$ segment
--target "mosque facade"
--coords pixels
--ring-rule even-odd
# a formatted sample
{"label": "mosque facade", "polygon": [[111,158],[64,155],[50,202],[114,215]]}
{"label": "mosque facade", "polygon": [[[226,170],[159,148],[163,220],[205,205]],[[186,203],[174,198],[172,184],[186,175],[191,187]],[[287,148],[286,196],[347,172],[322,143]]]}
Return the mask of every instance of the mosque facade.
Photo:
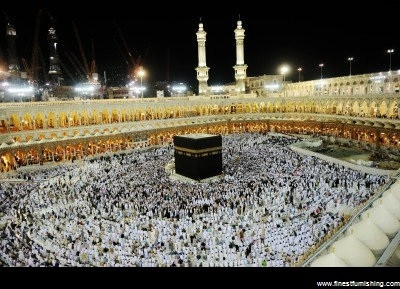
{"label": "mosque facade", "polygon": [[197,78],[199,82],[199,95],[165,98],[82,100],[38,102],[3,103],[0,108],[0,149],[1,171],[7,171],[23,165],[68,161],[86,156],[127,149],[131,147],[164,144],[172,141],[174,135],[185,133],[232,133],[242,131],[270,131],[331,136],[338,140],[344,140],[368,147],[384,147],[394,151],[398,151],[400,138],[400,116],[398,105],[400,100],[399,85],[399,71],[386,72],[339,77],[291,83],[284,81],[282,75],[265,75],[250,77],[246,75],[247,66],[244,60],[244,44],[245,32],[242,21],[238,20],[234,32],[236,43],[236,65],[234,66],[235,84],[225,86],[222,91],[215,94],[207,82],[209,69],[206,62],[206,32],[201,22],[197,30],[198,56]]}

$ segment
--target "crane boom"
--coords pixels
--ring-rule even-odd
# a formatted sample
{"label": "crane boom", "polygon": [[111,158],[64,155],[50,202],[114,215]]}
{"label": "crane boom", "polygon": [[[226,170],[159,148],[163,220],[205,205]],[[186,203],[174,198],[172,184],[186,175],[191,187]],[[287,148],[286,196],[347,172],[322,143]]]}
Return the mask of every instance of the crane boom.
{"label": "crane boom", "polygon": [[78,74],[82,81],[83,80],[85,79],[85,72],[83,68],[84,67],[79,67],[79,66],[76,62],[76,60],[74,60],[75,56],[76,55],[71,56],[66,50],[65,53],[65,54],[75,69],[76,73]]}
{"label": "crane boom", "polygon": [[68,75],[72,80],[74,82],[76,82],[76,80],[67,67],[64,63],[64,62],[60,60],[61,67],[65,70]]}
{"label": "crane boom", "polygon": [[[95,56],[94,43],[93,39],[91,39],[92,41],[91,40],[92,46],[92,56],[91,67],[90,72],[91,78],[94,78],[94,76],[97,72],[97,69],[95,60]],[[94,79],[91,79],[91,81],[94,81]]]}
{"label": "crane boom", "polygon": [[42,51],[40,48],[41,47],[38,47],[40,62],[41,60],[41,66],[44,79],[46,83],[49,81],[48,75],[46,71],[46,67]]}
{"label": "crane boom", "polygon": [[123,59],[127,66],[128,65],[129,67],[129,63],[128,60],[125,56],[118,42],[114,39],[114,41],[119,51],[120,52]]}
{"label": "crane boom", "polygon": [[75,33],[75,37],[76,36],[79,48],[84,65],[86,74],[87,74],[88,78],[90,78],[90,71],[86,57],[81,43],[79,35],[78,30],[74,21],[72,22]]}
{"label": "crane boom", "polygon": [[21,60],[26,73],[27,73],[28,77],[30,78],[32,75],[31,69],[28,64],[25,58],[22,58]]}
{"label": "crane boom", "polygon": [[39,68],[39,34],[40,22],[41,14],[42,10],[39,10],[37,15],[34,33],[34,37],[32,51],[31,61],[30,70],[31,74],[30,77],[33,81],[37,80],[37,71]]}
{"label": "crane boom", "polygon": [[115,25],[121,39],[127,54],[128,55],[131,62],[132,67],[136,66],[135,65],[135,62],[127,44],[126,40],[120,28],[116,22],[114,20],[114,25]]}

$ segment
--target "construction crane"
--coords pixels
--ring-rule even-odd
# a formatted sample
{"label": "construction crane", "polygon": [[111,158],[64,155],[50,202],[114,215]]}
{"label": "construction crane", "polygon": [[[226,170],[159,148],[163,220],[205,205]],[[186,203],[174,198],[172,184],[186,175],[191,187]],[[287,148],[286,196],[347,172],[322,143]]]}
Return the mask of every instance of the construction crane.
{"label": "construction crane", "polygon": [[87,78],[88,81],[92,80],[91,79],[91,74],[86,57],[84,51],[84,50],[82,46],[81,41],[80,39],[78,30],[74,21],[72,22],[75,34],[79,48],[84,66],[85,71]]}
{"label": "construction crane", "polygon": [[44,58],[42,51],[40,47],[38,47],[39,52],[39,56],[41,64],[42,71],[45,83],[48,83],[49,79],[48,74],[46,70],[46,66]]}
{"label": "construction crane", "polygon": [[122,50],[121,47],[115,38],[113,39],[123,59],[127,66],[131,65],[127,58],[126,57],[126,56]]}
{"label": "construction crane", "polygon": [[31,62],[29,70],[28,77],[29,80],[37,82],[38,80],[39,60],[40,53],[39,42],[39,33],[41,16],[42,10],[39,10],[37,14],[35,27],[34,32],[34,37],[32,51]]}
{"label": "construction crane", "polygon": [[31,80],[32,73],[31,68],[28,64],[25,58],[22,58],[21,60],[25,71],[27,75],[29,80]]}
{"label": "construction crane", "polygon": [[[98,76],[97,71],[94,54],[94,43],[92,38],[92,59],[90,67],[89,67],[87,59],[82,45],[77,27],[74,21],[73,24],[75,34],[79,48],[84,66],[83,68],[86,75],[87,81],[91,83],[98,84]],[[78,64],[77,58],[72,54]]]}
{"label": "construction crane", "polygon": [[141,55],[138,55],[135,59],[133,56],[129,48],[125,38],[120,28],[116,22],[114,20],[114,24],[117,30],[122,42],[125,49],[125,51],[128,56],[128,58],[125,57],[121,48],[117,43],[119,50],[123,56],[124,59],[128,66],[129,72],[129,76],[131,79],[135,79],[140,68],[141,67],[143,66],[145,57],[147,56],[149,49],[150,48],[147,48],[144,59]]}
{"label": "construction crane", "polygon": [[60,63],[61,67],[65,70],[67,74],[73,82],[76,82],[76,80],[69,70],[68,68],[60,58]]}
{"label": "construction crane", "polygon": [[64,53],[67,58],[72,65],[74,69],[75,75],[77,75],[79,77],[80,81],[85,81],[87,80],[86,75],[86,73],[83,66],[81,64],[75,55],[71,52],[69,52],[65,50]]}
{"label": "construction crane", "polygon": [[96,68],[95,56],[94,43],[93,38],[91,42],[92,46],[92,58],[90,71],[91,81],[97,83],[98,81],[97,66]]}

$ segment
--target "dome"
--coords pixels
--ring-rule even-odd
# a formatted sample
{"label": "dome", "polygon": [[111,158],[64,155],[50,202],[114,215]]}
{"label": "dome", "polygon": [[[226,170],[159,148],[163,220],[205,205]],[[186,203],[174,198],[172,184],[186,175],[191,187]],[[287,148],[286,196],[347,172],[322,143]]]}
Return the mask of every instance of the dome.
{"label": "dome", "polygon": [[310,267],[348,267],[349,265],[347,264],[333,252],[330,253],[319,257],[311,263]]}
{"label": "dome", "polygon": [[347,264],[352,267],[371,267],[375,265],[376,259],[371,250],[360,241],[353,235],[349,235],[333,243],[332,247],[332,251],[341,259]]}
{"label": "dome", "polygon": [[367,218],[359,222],[350,226],[347,231],[348,234],[351,234],[355,237],[370,249],[373,253],[377,255],[381,255],[389,244],[389,240],[386,234],[381,230],[368,218]]}
{"label": "dome", "polygon": [[383,204],[379,204],[365,211],[361,216],[362,219],[370,218],[373,223],[380,229],[389,237],[393,237],[400,229],[400,223],[398,219],[386,209],[386,208]]}

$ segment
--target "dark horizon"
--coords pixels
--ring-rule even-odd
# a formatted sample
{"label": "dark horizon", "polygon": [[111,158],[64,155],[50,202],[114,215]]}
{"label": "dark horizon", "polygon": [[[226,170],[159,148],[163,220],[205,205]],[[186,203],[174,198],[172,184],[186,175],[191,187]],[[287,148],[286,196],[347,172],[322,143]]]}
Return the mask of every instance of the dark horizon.
{"label": "dark horizon", "polygon": [[[102,81],[105,70],[108,81],[122,84],[128,82],[128,72],[132,65],[128,54],[128,50],[136,62],[140,57],[147,74],[146,81],[154,81],[184,82],[196,87],[197,47],[196,34],[201,16],[207,36],[206,48],[207,64],[210,69],[209,85],[233,83],[236,57],[234,31],[238,19],[242,20],[245,31],[244,50],[244,61],[248,65],[247,76],[259,76],[265,74],[279,74],[279,67],[283,64],[290,65],[291,71],[286,74],[286,80],[298,82],[298,67],[302,67],[301,77],[303,81],[311,80],[320,78],[320,63],[325,63],[322,72],[324,78],[350,75],[348,57],[353,57],[351,68],[353,75],[385,71],[389,71],[389,58],[388,49],[394,49],[391,59],[391,70],[399,70],[399,57],[394,10],[383,7],[374,8],[374,15],[381,15],[380,10],[385,10],[387,18],[383,20],[364,14],[358,10],[359,6],[343,6],[343,13],[317,6],[317,10],[310,10],[311,5],[295,6],[291,9],[283,4],[273,4],[266,10],[257,9],[257,4],[246,3],[246,9],[230,9],[219,11],[211,6],[205,6],[192,12],[189,7],[181,7],[177,4],[151,7],[151,2],[133,10],[117,2],[110,7],[96,6],[93,10],[71,6],[46,8],[34,7],[30,9],[8,8],[2,9],[17,30],[17,46],[19,59],[24,58],[30,62],[34,34],[38,11],[42,9],[39,36],[44,62],[48,62],[46,37],[51,17],[54,22],[59,42],[58,53],[64,64],[74,73],[74,68],[69,62],[66,53],[73,54],[82,62],[81,54],[73,27],[73,21],[77,27],[86,58],[90,65],[92,58],[92,41],[98,73]],[[1,22],[0,43],[3,60],[7,51],[5,38],[6,18],[3,17]],[[67,72],[63,69],[64,78],[68,77]]]}

